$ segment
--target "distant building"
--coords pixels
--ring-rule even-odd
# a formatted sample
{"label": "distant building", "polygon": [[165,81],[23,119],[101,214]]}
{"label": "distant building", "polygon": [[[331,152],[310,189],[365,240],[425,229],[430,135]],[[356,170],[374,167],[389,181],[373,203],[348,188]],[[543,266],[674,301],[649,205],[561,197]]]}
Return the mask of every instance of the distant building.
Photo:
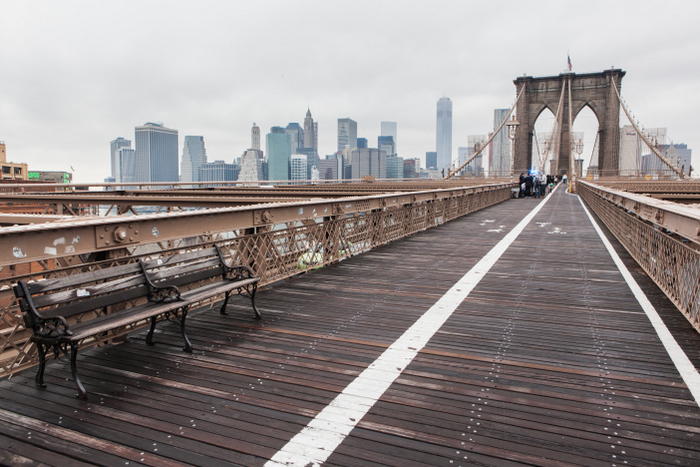
{"label": "distant building", "polygon": [[2,180],[28,180],[28,169],[26,163],[15,163],[7,161],[6,146],[4,141],[0,141],[0,168]]}
{"label": "distant building", "polygon": [[691,165],[692,150],[687,148],[687,144],[667,144],[658,146],[658,150],[668,159],[686,174],[690,174],[689,172]]}
{"label": "distant building", "polygon": [[420,173],[420,159],[416,158],[410,159],[404,159],[404,171],[403,178],[418,178]]}
{"label": "distant building", "polygon": [[285,132],[284,128],[278,127],[272,127],[270,132],[266,135],[268,171],[269,180],[274,181],[284,181],[290,179],[291,147],[291,136]]}
{"label": "distant building", "polygon": [[351,151],[351,179],[359,179],[364,176],[369,175],[379,178],[386,178],[386,152],[373,148],[359,148]]}
{"label": "distant building", "polygon": [[136,174],[136,162],[135,149],[128,147],[124,147],[119,149],[117,157],[121,180],[114,180],[120,182],[134,182]]}
{"label": "distant building", "polygon": [[178,145],[178,130],[166,128],[161,124],[150,122],[135,128],[135,182],[179,182]]}
{"label": "distant building", "polygon": [[437,169],[437,152],[426,152],[426,168],[431,169]]}
{"label": "distant building", "polygon": [[387,156],[386,161],[386,179],[404,179],[404,159],[395,155],[391,156]]}
{"label": "distant building", "polygon": [[368,141],[367,139],[362,137],[363,138],[357,138],[357,148],[361,148],[360,149],[369,147],[368,146]]}
{"label": "distant building", "polygon": [[202,136],[185,136],[181,162],[181,175],[180,180],[183,182],[199,182],[199,170],[207,160],[206,151],[203,138]]}
{"label": "distant building", "polygon": [[229,164],[222,160],[218,160],[210,163],[205,163],[200,167],[199,176],[199,182],[216,182],[235,181],[237,180],[240,167],[234,164]]}
{"label": "distant building", "polygon": [[319,168],[319,178],[322,180],[339,180],[338,174],[342,174],[343,165],[342,164],[342,156],[339,158],[330,158],[328,155],[327,158],[320,161]]}
{"label": "distant building", "polygon": [[[510,160],[511,156],[511,141],[508,137],[508,129],[505,125],[497,135],[493,139],[491,143],[492,152],[489,169],[492,175],[501,176],[510,176],[511,164]],[[494,109],[494,132],[508,116],[510,109]]]}
{"label": "distant building", "polygon": [[309,109],[307,109],[307,113],[304,122],[304,132],[303,136],[304,148],[311,148],[318,149],[317,130],[317,124],[314,122]]}
{"label": "distant building", "polygon": [[393,154],[398,154],[397,145],[397,122],[383,121],[381,123],[381,136],[389,136],[393,137]]}
{"label": "distant building", "polygon": [[32,181],[38,181],[54,183],[70,184],[73,180],[72,173],[59,171],[29,171],[27,180]]}
{"label": "distant building", "polygon": [[357,129],[357,123],[353,120],[349,118],[339,118],[338,123],[337,138],[338,146],[337,150],[342,152],[346,147],[352,150],[361,146],[358,146]]}
{"label": "distant building", "polygon": [[643,143],[633,126],[626,125],[621,128],[620,133],[619,168],[621,176],[631,175],[638,176],[641,170],[641,147]]}
{"label": "distant building", "polygon": [[[481,148],[482,148],[488,137],[481,135],[470,135],[468,138],[468,146],[458,148],[458,167],[470,158]],[[483,175],[483,156],[485,149],[466,166],[461,172],[464,175],[480,176]]]}
{"label": "distant building", "polygon": [[285,132],[290,135],[291,139],[291,153],[296,154],[300,148],[304,148],[304,131],[302,127],[297,123],[289,123],[285,129]]}
{"label": "distant building", "polygon": [[447,169],[452,163],[452,103],[448,97],[442,97],[437,104],[437,120],[436,141],[437,163],[438,172],[445,170],[445,175],[447,175]]}
{"label": "distant building", "polygon": [[250,149],[245,152],[241,158],[241,167],[238,178],[238,181],[243,181],[250,182],[263,180],[262,165],[262,161],[258,156],[259,150]]}
{"label": "distant building", "polygon": [[307,174],[308,169],[307,164],[307,154],[293,154],[291,157],[291,171],[290,180],[296,180],[298,181],[310,179]]}
{"label": "distant building", "polygon": [[260,133],[260,129],[256,124],[254,121],[251,131],[251,148],[255,150],[261,150],[261,145],[260,147],[261,142],[260,140],[261,136]]}
{"label": "distant building", "polygon": [[379,136],[378,139],[378,146],[377,146],[380,150],[384,150],[387,154],[387,156],[396,155],[395,144],[393,136],[389,135],[390,136]]}
{"label": "distant building", "polygon": [[120,166],[119,159],[118,155],[121,148],[131,148],[131,141],[126,139],[122,137],[119,137],[114,140],[110,142],[110,155],[111,173],[111,177],[117,182],[122,182],[122,175],[120,171]]}

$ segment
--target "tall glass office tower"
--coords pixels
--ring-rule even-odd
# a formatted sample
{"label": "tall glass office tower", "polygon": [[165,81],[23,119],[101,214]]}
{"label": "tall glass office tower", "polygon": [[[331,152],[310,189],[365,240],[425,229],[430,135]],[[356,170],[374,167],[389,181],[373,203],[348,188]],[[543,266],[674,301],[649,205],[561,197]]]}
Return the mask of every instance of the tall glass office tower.
{"label": "tall glass office tower", "polygon": [[352,150],[358,147],[357,128],[357,123],[353,120],[349,118],[338,118],[338,125],[337,137],[338,145],[338,151],[341,152],[347,147]]}
{"label": "tall glass office tower", "polygon": [[397,140],[397,122],[382,121],[380,125],[381,125],[381,136],[393,136],[393,154],[398,154],[397,145],[398,141]]}
{"label": "tall glass office tower", "polygon": [[[493,155],[490,168],[490,175],[493,175],[502,177],[511,175],[510,170],[511,142],[507,135],[508,131],[508,127],[503,127],[500,132],[496,135],[492,141]],[[510,109],[494,109],[494,132],[498,127],[509,114]]]}
{"label": "tall glass office tower", "polygon": [[135,128],[135,182],[179,182],[178,163],[178,131],[167,128],[160,124],[150,122]]}
{"label": "tall glass office tower", "polygon": [[131,148],[131,141],[126,139],[122,137],[119,137],[114,140],[110,142],[111,164],[111,175],[113,179],[117,182],[125,181],[121,172],[121,168],[119,156],[119,152],[121,148]]}
{"label": "tall glass office tower", "polygon": [[266,135],[268,168],[268,179],[272,181],[279,180],[290,180],[291,146],[291,135],[285,132],[282,127],[272,127],[271,132]]}
{"label": "tall glass office tower", "polygon": [[442,97],[437,103],[437,129],[436,133],[437,167],[442,176],[442,170],[445,169],[444,175],[447,175],[447,168],[452,164],[452,103],[448,97]]}
{"label": "tall glass office tower", "polygon": [[201,181],[200,174],[200,170],[203,164],[207,163],[206,150],[202,136],[185,136],[181,164],[181,182],[196,182]]}

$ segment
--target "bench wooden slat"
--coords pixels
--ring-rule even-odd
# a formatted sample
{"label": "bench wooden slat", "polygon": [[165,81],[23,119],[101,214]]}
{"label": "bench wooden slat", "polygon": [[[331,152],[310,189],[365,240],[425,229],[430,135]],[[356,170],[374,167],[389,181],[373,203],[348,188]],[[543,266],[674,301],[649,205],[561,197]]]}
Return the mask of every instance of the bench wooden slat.
{"label": "bench wooden slat", "polygon": [[111,314],[94,319],[71,327],[73,335],[63,339],[64,342],[77,342],[83,339],[121,327],[136,323],[164,313],[182,308],[183,302],[170,302],[155,305],[151,304],[145,304],[130,308],[124,312]]}
{"label": "bench wooden slat", "polygon": [[150,279],[154,282],[158,282],[165,278],[171,278],[184,275],[189,275],[199,270],[206,270],[215,268],[219,271],[219,275],[223,273],[223,268],[218,258],[208,258],[208,259],[194,263],[190,263],[180,264],[156,270],[148,270]]}
{"label": "bench wooden slat", "polygon": [[54,308],[41,312],[42,316],[46,318],[50,318],[58,316],[62,316],[66,318],[90,311],[99,310],[111,305],[114,305],[147,296],[149,291],[145,284],[133,288],[120,291],[112,294],[95,297],[89,300],[85,300],[60,307]]}
{"label": "bench wooden slat", "polygon": [[141,272],[138,262],[124,265],[111,267],[103,269],[56,278],[27,283],[31,295],[50,292],[64,288],[77,287],[83,284],[107,280],[124,275],[132,275]]}
{"label": "bench wooden slat", "polygon": [[42,308],[48,306],[59,305],[77,300],[88,301],[92,298],[98,296],[119,291],[137,286],[146,284],[145,278],[141,275],[133,275],[128,277],[124,277],[114,280],[91,285],[86,285],[48,294],[40,295],[33,297],[34,305],[38,308]]}
{"label": "bench wooden slat", "polygon": [[151,269],[159,267],[169,266],[173,264],[184,262],[189,262],[199,258],[211,256],[217,257],[218,256],[215,248],[211,247],[200,250],[192,251],[155,259],[144,261],[147,269]]}

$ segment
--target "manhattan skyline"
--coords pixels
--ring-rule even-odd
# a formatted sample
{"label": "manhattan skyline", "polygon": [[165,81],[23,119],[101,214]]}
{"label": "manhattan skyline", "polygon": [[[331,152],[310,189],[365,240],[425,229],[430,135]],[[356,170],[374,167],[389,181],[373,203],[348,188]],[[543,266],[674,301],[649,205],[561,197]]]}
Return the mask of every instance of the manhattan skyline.
{"label": "manhattan skyline", "polygon": [[[453,101],[453,160],[458,146],[466,146],[468,136],[492,132],[494,108],[510,108],[516,96],[513,80],[520,76],[553,76],[565,71],[569,54],[575,73],[599,72],[612,66],[626,70],[621,93],[645,128],[668,128],[669,138],[698,152],[700,137],[694,127],[700,96],[694,91],[700,66],[695,49],[700,48],[700,34],[694,26],[700,7],[696,2],[674,2],[662,6],[649,2],[588,2],[584,5],[538,1],[527,4],[463,2],[361,2],[338,18],[331,4],[313,1],[293,5],[275,1],[240,4],[165,2],[126,2],[115,4],[33,1],[31,9],[24,3],[1,1],[0,12],[6,20],[0,30],[2,71],[0,84],[0,140],[6,141],[8,160],[27,163],[32,170],[67,170],[73,165],[75,182],[99,182],[111,174],[108,144],[119,136],[133,140],[134,126],[155,120],[179,131],[178,153],[181,158],[184,135],[203,135],[209,159],[232,161],[250,147],[250,127],[255,121],[264,135],[273,127],[302,121],[309,107],[319,128],[318,148],[321,158],[337,149],[337,119],[349,117],[357,122],[357,134],[373,143],[381,132],[381,121],[397,122],[400,130],[399,157],[419,157],[425,165],[425,153],[435,151],[435,102],[445,95]],[[673,29],[673,35],[641,33]],[[464,29],[464,18],[480,18]]]}

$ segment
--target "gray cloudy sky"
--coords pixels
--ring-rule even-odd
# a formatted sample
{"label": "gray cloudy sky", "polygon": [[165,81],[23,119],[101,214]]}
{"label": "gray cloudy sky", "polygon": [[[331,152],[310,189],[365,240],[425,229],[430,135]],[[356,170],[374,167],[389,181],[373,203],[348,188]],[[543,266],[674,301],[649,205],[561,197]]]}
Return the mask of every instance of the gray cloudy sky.
{"label": "gray cloudy sky", "polygon": [[398,121],[398,155],[423,159],[426,151],[435,150],[436,100],[445,95],[454,101],[453,152],[467,143],[467,135],[485,134],[493,128],[493,109],[511,107],[515,97],[513,79],[525,73],[534,77],[557,75],[565,69],[568,51],[576,73],[598,72],[613,66],[626,70],[621,93],[645,127],[667,127],[672,141],[688,143],[698,161],[700,145],[697,117],[699,103],[700,1],[551,1],[285,1],[14,1],[0,0],[0,139],[6,142],[9,160],[28,163],[32,170],[73,170],[76,182],[99,182],[109,175],[109,142],[119,136],[134,140],[134,127],[153,120],[179,130],[180,148],[185,135],[204,135],[209,160],[232,160],[250,146],[250,126],[256,121],[264,135],[271,126],[302,122],[308,105],[319,127],[319,154],[329,154],[336,150],[337,117],[349,117],[358,122],[358,134],[375,146],[382,120]]}

